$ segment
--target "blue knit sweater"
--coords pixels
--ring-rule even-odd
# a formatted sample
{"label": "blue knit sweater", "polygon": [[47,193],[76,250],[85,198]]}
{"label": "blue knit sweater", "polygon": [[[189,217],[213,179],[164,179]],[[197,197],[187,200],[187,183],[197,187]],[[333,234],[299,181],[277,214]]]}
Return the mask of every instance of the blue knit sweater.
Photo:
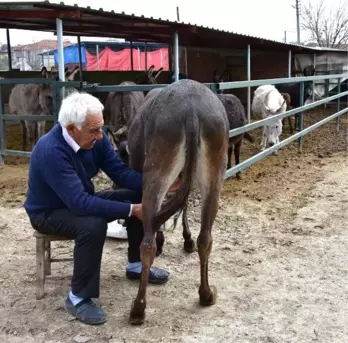
{"label": "blue knit sweater", "polygon": [[142,191],[142,175],[125,165],[114,150],[107,136],[103,132],[103,139],[96,142],[91,150],[80,149],[77,153],[68,145],[62,134],[62,127],[58,123],[46,134],[39,139],[32,152],[30,164],[27,196],[24,206],[27,213],[32,220],[39,214],[57,209],[67,208],[76,215],[85,216],[98,216],[106,218],[110,221],[129,217],[130,204],[116,201],[102,199],[94,195],[94,186],[90,179],[101,169],[120,187],[136,191],[140,195]]}

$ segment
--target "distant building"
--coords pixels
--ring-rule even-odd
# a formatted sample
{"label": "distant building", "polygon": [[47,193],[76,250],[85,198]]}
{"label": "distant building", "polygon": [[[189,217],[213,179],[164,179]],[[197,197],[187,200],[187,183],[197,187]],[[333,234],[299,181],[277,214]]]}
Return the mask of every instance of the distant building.
{"label": "distant building", "polygon": [[[50,40],[46,39],[34,43],[22,45],[13,46],[11,47],[12,69],[18,69],[22,71],[39,70],[44,66],[49,68],[54,65],[54,60],[53,56],[43,54],[53,49],[57,49],[57,40]],[[0,58],[2,62],[0,69],[4,70],[4,66],[8,65],[7,59],[8,61],[7,44],[0,44]],[[69,40],[64,40],[64,47],[69,46],[72,44]],[[5,69],[7,70],[7,66]]]}

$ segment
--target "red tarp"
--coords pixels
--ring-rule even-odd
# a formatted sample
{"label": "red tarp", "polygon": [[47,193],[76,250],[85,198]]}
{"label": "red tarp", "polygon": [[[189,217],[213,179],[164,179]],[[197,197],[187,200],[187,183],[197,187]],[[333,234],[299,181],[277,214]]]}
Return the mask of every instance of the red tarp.
{"label": "red tarp", "polygon": [[[129,71],[131,70],[131,62],[130,49],[127,48],[117,52],[113,51],[108,47],[99,52],[99,70],[106,70]],[[151,65],[155,65],[155,71],[162,67],[165,71],[169,70],[168,48],[162,48],[157,50],[147,52],[147,63],[148,69]],[[133,48],[133,70],[145,70],[145,53]],[[97,57],[98,56],[90,54],[86,49],[87,65],[87,71],[94,71],[98,70]]]}

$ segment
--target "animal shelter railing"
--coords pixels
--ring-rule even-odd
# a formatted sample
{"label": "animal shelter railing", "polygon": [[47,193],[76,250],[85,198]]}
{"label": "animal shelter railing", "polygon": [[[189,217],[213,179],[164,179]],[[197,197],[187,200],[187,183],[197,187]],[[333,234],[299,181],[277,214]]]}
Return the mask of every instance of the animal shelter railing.
{"label": "animal shelter railing", "polygon": [[[340,111],[340,99],[344,96],[348,96],[348,91],[344,92],[340,92],[340,80],[348,77],[347,74],[330,75],[299,77],[268,79],[248,81],[242,81],[219,83],[205,83],[205,85],[215,92],[239,88],[256,87],[263,85],[274,85],[284,83],[300,83],[301,91],[301,106],[279,114],[260,120],[251,123],[239,128],[229,131],[229,137],[233,137],[238,135],[272,123],[273,122],[299,113],[299,132],[289,137],[277,144],[259,153],[240,163],[236,166],[226,171],[226,179],[257,162],[281,148],[298,139],[299,151],[302,151],[303,136],[334,119],[337,119],[337,130],[339,130],[339,122],[340,116],[348,112],[348,107]],[[56,123],[58,116],[58,111],[62,98],[62,88],[66,88],[70,87],[90,93],[98,93],[140,91],[149,91],[155,88],[162,88],[167,86],[167,84],[135,85],[133,86],[106,85],[106,86],[84,84],[80,82],[62,82],[51,79],[46,79],[38,78],[36,79],[0,79],[0,156],[11,156],[30,157],[30,152],[15,150],[8,150],[6,142],[6,132],[5,121],[16,121],[20,120],[37,121],[50,121]],[[11,84],[52,84],[53,115],[20,115],[6,114],[4,111],[4,103],[2,99],[2,86]],[[303,94],[304,86],[304,82],[320,80],[326,80],[329,79],[338,79],[338,93],[334,95],[303,106],[304,98]],[[334,100],[337,100],[337,112],[305,129],[303,127],[303,112]],[[105,124],[104,128],[110,127]]]}
{"label": "animal shelter railing", "polygon": [[[344,96],[348,96],[348,91],[341,92],[341,79],[346,79],[348,74],[336,74],[334,75],[312,76],[303,77],[285,78],[269,79],[249,81],[226,82],[217,84],[217,90],[227,90],[250,87],[256,87],[264,85],[272,85],[290,83],[300,83],[300,98],[301,106],[277,115],[273,115],[269,117],[229,131],[229,138],[234,137],[241,134],[270,124],[280,119],[286,118],[299,113],[299,132],[272,146],[251,157],[226,171],[225,178],[226,180],[246,168],[294,141],[298,139],[298,151],[301,152],[303,144],[303,136],[334,119],[336,119],[336,130],[339,131],[340,117],[348,112],[348,107],[340,111],[340,99]],[[338,94],[304,105],[304,82],[322,80],[327,80],[329,79],[338,79],[337,88]],[[337,112],[314,124],[305,129],[303,127],[303,112],[310,109],[314,108],[332,101],[337,99]],[[346,103],[348,105],[348,97]]]}

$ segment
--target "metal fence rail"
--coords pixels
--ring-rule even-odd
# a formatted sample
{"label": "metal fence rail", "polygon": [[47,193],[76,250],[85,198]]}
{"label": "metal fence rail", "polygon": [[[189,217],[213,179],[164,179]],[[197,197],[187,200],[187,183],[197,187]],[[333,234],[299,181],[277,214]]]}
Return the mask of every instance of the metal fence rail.
{"label": "metal fence rail", "polygon": [[[82,82],[63,82],[52,79],[47,79],[37,78],[35,79],[0,79],[0,163],[1,161],[1,155],[6,156],[11,156],[30,157],[31,153],[29,152],[10,150],[6,149],[5,121],[31,120],[38,121],[43,120],[57,122],[58,114],[58,110],[61,100],[61,92],[62,88],[74,87],[78,90],[90,93],[144,91],[149,91],[155,88],[162,88],[168,86],[167,84],[137,85],[128,86],[112,85],[101,86],[98,84],[86,84]],[[277,144],[255,155],[226,171],[226,179],[257,162],[281,148],[298,139],[300,152],[302,148],[302,137],[332,120],[337,119],[337,130],[339,130],[339,118],[348,112],[348,107],[340,111],[340,99],[344,96],[348,96],[348,91],[340,92],[340,80],[348,77],[348,74],[334,74],[330,75],[268,79],[248,81],[242,81],[218,83],[205,83],[206,86],[216,93],[219,91],[241,88],[256,87],[263,85],[274,85],[284,83],[300,83],[302,95],[304,87],[304,82],[312,81],[338,79],[338,94],[316,101],[303,106],[304,99],[301,95],[301,102],[302,106],[246,125],[229,131],[229,137],[233,137],[238,135],[272,123],[273,122],[299,113],[300,123],[299,132],[289,137]],[[35,83],[40,84],[52,84],[53,107],[54,109],[52,116],[29,115],[12,115],[4,113],[1,88],[2,85],[19,83],[24,84]],[[327,103],[337,99],[337,112],[303,130],[303,111],[308,110]],[[105,125],[104,129],[111,126]]]}

